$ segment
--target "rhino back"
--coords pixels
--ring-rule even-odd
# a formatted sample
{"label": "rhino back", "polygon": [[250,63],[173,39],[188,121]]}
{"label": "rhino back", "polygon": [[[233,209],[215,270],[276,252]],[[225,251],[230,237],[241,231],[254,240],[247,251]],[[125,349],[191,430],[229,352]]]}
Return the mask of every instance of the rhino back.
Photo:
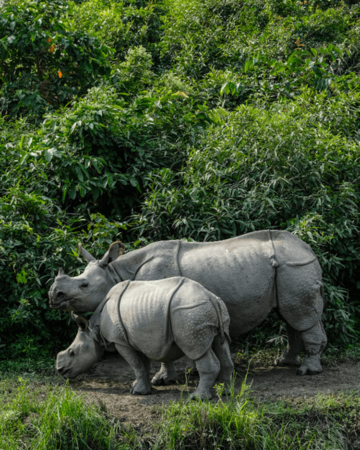
{"label": "rhino back", "polygon": [[109,265],[111,271],[118,282],[124,280],[156,280],[181,275],[178,264],[178,253],[181,241],[171,240],[169,241],[161,241],[153,243],[141,249],[135,250],[119,257]]}
{"label": "rhino back", "polygon": [[280,267],[284,265],[295,266],[305,265],[318,260],[310,246],[296,236],[286,231],[274,230],[270,231],[274,249],[276,260]]}
{"label": "rhino back", "polygon": [[230,333],[234,336],[248,332],[262,322],[276,304],[276,297],[274,280],[275,276],[275,269],[272,264],[273,249],[269,231],[265,230],[222,241],[207,243],[182,243],[179,258],[179,263],[183,276],[193,279],[222,299],[228,308],[231,319],[230,326]]}
{"label": "rhino back", "polygon": [[163,280],[149,281],[136,281],[131,282],[121,299],[120,304],[120,313],[122,322],[127,334],[130,345],[134,348],[144,353],[150,358],[154,360],[164,361],[173,353],[175,342],[171,326],[170,307],[171,300],[175,291],[182,279],[181,277],[174,277]]}

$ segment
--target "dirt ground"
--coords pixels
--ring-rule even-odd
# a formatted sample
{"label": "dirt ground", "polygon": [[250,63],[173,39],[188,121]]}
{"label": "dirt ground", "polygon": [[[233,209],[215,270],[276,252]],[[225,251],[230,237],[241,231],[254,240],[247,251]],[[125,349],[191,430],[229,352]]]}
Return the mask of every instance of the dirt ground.
{"label": "dirt ground", "polygon": [[[84,394],[90,402],[106,403],[107,412],[121,421],[127,422],[137,426],[143,426],[155,420],[159,409],[153,406],[180,400],[181,396],[187,399],[188,393],[194,391],[198,382],[198,377],[191,374],[186,387],[185,380],[185,374],[189,366],[188,360],[183,358],[174,363],[181,379],[178,384],[157,387],[153,386],[151,395],[143,396],[134,396],[129,393],[130,387],[135,378],[131,368],[119,354],[107,354],[89,373],[70,382],[70,386],[75,390]],[[251,385],[251,394],[261,400],[278,399],[284,397],[296,397],[313,396],[319,393],[328,394],[340,391],[360,391],[360,361],[347,361],[334,366],[325,366],[322,374],[301,377],[296,375],[296,369],[291,367],[278,367],[270,365],[262,366],[260,362],[248,371],[247,384]],[[246,364],[235,364],[236,375],[235,392],[239,391],[247,370]],[[152,368],[152,375],[158,370],[161,364],[153,363]]]}

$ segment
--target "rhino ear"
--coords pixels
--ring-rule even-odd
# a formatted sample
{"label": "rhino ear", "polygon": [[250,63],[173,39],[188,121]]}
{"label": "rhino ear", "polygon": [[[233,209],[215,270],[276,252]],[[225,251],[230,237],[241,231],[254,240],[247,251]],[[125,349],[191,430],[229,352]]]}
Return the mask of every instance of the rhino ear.
{"label": "rhino ear", "polygon": [[78,243],[78,250],[79,252],[88,263],[96,260],[88,251],[83,248],[81,243]]}
{"label": "rhino ear", "polygon": [[118,241],[111,244],[108,250],[101,260],[100,259],[99,265],[100,267],[104,267],[108,265],[110,263],[118,258],[118,257],[124,253],[124,245],[122,242]]}
{"label": "rhino ear", "polygon": [[71,316],[73,320],[77,325],[81,331],[85,331],[88,328],[89,324],[88,320],[81,316],[75,315],[72,311]]}

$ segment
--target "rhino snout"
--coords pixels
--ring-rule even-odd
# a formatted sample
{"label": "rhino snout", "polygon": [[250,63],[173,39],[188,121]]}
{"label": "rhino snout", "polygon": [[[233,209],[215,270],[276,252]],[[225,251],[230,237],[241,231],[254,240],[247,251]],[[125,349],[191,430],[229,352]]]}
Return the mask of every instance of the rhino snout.
{"label": "rhino snout", "polygon": [[64,292],[60,291],[56,291],[53,295],[50,295],[50,306],[55,307],[59,304],[65,301],[66,299],[66,295]]}
{"label": "rhino snout", "polygon": [[71,311],[74,304],[75,298],[71,297],[71,298],[62,291],[57,291],[51,295],[49,295],[49,306],[53,309],[55,309]]}
{"label": "rhino snout", "polygon": [[67,375],[70,371],[70,369],[67,369],[63,367],[61,367],[57,369],[58,373],[62,376],[66,376],[66,373]]}

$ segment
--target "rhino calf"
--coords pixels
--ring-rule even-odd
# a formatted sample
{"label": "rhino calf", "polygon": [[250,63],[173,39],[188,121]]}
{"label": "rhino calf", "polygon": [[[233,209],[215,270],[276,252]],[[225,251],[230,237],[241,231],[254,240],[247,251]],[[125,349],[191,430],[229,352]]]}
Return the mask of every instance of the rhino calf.
{"label": "rhino calf", "polygon": [[173,277],[167,279],[152,281],[125,281],[114,286],[99,306],[89,321],[80,316],[72,315],[79,328],[76,338],[68,349],[58,354],[56,366],[59,373],[67,378],[72,378],[86,371],[98,361],[107,345],[114,344],[118,351],[134,370],[136,379],[130,392],[134,394],[151,394],[150,361],[171,362],[185,355],[194,361],[200,376],[199,386],[193,395],[202,399],[211,398],[210,389],[217,378],[229,390],[233,368],[229,345],[229,330],[230,318],[226,307],[222,300],[196,282],[183,277]]}

